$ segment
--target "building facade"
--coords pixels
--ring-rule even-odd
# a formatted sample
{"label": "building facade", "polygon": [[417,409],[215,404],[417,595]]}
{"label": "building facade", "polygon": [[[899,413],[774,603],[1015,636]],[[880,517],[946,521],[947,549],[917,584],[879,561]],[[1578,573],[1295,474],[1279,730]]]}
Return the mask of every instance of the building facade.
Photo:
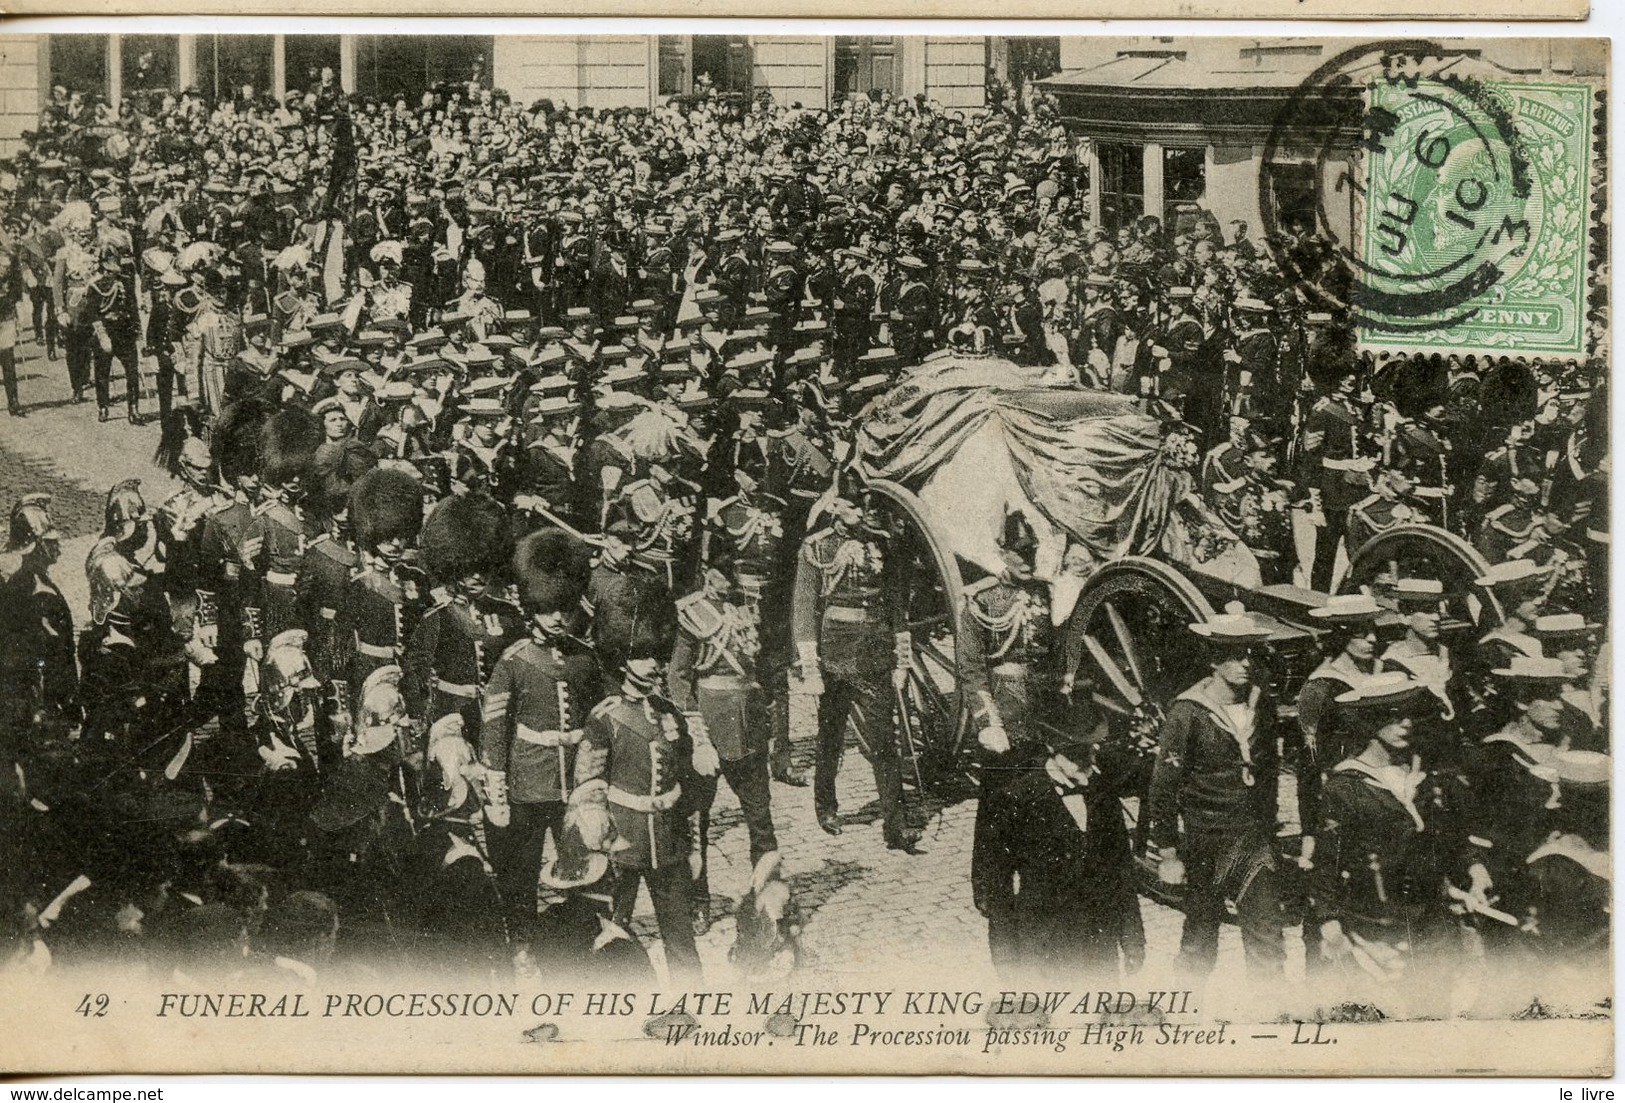
{"label": "building facade", "polygon": [[599,108],[646,107],[704,84],[742,95],[767,90],[781,103],[822,109],[846,96],[879,89],[906,96],[922,94],[954,108],[984,105],[989,76],[1024,78],[1053,72],[1059,61],[1061,40],[951,36],[515,35],[511,36],[335,35],[232,36],[228,35],[0,35],[0,156],[8,155],[36,118],[42,99],[54,84],[115,100],[138,89],[192,87],[211,97],[236,94],[244,85],[278,94],[315,85],[323,68],[331,68],[345,90],[413,99],[435,83],[479,76],[525,104],[545,97],[559,104]]}

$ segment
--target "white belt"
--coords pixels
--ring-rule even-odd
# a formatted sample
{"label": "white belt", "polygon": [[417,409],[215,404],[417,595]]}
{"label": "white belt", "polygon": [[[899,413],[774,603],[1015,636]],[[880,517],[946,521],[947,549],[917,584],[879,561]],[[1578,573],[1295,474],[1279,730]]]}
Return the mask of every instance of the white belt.
{"label": "white belt", "polygon": [[612,785],[608,789],[608,800],[615,805],[637,812],[645,814],[667,811],[674,807],[681,796],[681,785],[677,784],[664,793],[652,796],[633,794]]}
{"label": "white belt", "polygon": [[397,656],[397,648],[390,646],[373,645],[357,639],[356,650],[361,654],[373,658],[389,659],[394,660]]}
{"label": "white belt", "polygon": [[516,724],[514,736],[524,742],[543,747],[557,747],[574,745],[580,742],[582,737],[581,733],[555,730],[543,731],[532,729],[522,724]]}
{"label": "white belt", "polygon": [[467,685],[451,683],[444,679],[436,677],[434,686],[439,690],[449,695],[470,699],[478,697],[480,690],[478,685]]}
{"label": "white belt", "polygon": [[297,574],[291,572],[275,571],[267,571],[265,578],[268,583],[280,586],[289,587],[297,585],[298,579]]}

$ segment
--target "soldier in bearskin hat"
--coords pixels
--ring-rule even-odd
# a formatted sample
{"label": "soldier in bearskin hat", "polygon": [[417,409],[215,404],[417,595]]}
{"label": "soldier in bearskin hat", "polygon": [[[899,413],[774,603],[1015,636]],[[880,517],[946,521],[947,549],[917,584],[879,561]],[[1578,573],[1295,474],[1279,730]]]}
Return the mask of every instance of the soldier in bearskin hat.
{"label": "soldier in bearskin hat", "polygon": [[422,492],[417,480],[402,471],[377,467],[357,479],[351,492],[349,510],[362,569],[351,579],[345,597],[345,613],[354,636],[349,682],[353,694],[372,672],[384,666],[397,664],[430,601],[428,579],[406,554],[413,549],[423,522]]}
{"label": "soldier in bearskin hat", "polygon": [[260,432],[259,451],[262,491],[238,548],[245,572],[241,579],[245,621],[251,653],[257,641],[261,651],[268,640],[299,624],[297,593],[300,566],[309,541],[317,533],[301,506],[309,488],[306,482],[312,460],[323,439],[320,423],[311,414],[297,407],[286,407],[274,415]]}
{"label": "soldier in bearskin hat", "polygon": [[558,845],[561,819],[575,784],[577,749],[589,714],[603,695],[603,674],[593,648],[575,634],[587,581],[583,551],[574,539],[560,530],[541,530],[520,541],[513,556],[513,568],[528,632],[510,644],[494,664],[481,701],[479,757],[486,770],[486,815],[496,829],[492,857],[516,933],[536,915],[537,878],[548,832]]}
{"label": "soldier in bearskin hat", "polygon": [[499,659],[525,634],[524,616],[518,607],[502,596],[501,577],[509,559],[508,522],[499,503],[481,494],[453,496],[434,507],[425,523],[420,542],[420,563],[443,598],[425,614],[408,644],[404,665],[408,673],[406,687],[415,714],[431,724],[453,712],[463,717],[467,733],[477,732],[481,718],[480,695]]}

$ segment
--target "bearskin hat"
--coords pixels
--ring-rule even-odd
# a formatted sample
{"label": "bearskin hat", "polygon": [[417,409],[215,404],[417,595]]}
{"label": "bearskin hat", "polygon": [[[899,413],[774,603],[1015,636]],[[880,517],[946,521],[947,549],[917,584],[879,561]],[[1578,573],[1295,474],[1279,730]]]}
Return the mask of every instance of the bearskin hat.
{"label": "bearskin hat", "polygon": [[1534,417],[1539,405],[1539,384],[1533,372],[1527,365],[1508,360],[1504,360],[1485,373],[1479,392],[1479,404],[1483,423],[1486,427],[1503,428],[1522,423]]}
{"label": "bearskin hat", "polygon": [[529,535],[519,542],[513,558],[513,567],[522,605],[528,613],[556,612],[576,608],[585,594],[588,575],[588,565],[582,547],[570,536],[559,529],[544,529]]}
{"label": "bearskin hat", "polygon": [[325,441],[315,452],[309,470],[308,500],[313,509],[325,516],[331,516],[346,507],[355,482],[379,464],[377,456],[360,441],[351,437],[338,441]]}
{"label": "bearskin hat", "polygon": [[621,656],[623,661],[652,658],[667,661],[671,658],[674,642],[674,626],[667,616],[634,616],[628,640]]}
{"label": "bearskin hat", "polygon": [[508,558],[508,535],[505,515],[498,502],[486,495],[471,494],[451,497],[436,505],[425,520],[420,541],[420,563],[434,581],[441,583],[455,582],[475,574],[491,574],[500,569]]}
{"label": "bearskin hat", "polygon": [[324,439],[321,423],[309,412],[297,407],[287,407],[277,412],[265,425],[260,435],[260,459],[264,481],[271,486],[286,484],[306,474],[316,451]]}
{"label": "bearskin hat", "polygon": [[222,478],[229,483],[241,477],[260,474],[260,435],[274,410],[260,400],[243,400],[225,407],[214,427],[211,442],[214,459]]}
{"label": "bearskin hat", "polygon": [[1401,415],[1414,420],[1423,417],[1431,408],[1444,404],[1448,398],[1448,369],[1435,357],[1415,357],[1397,366],[1391,394],[1395,407]]}
{"label": "bearskin hat", "polygon": [[350,514],[358,548],[370,550],[391,539],[410,541],[418,535],[423,523],[423,504],[420,484],[413,477],[398,469],[374,468],[356,480],[350,494]]}

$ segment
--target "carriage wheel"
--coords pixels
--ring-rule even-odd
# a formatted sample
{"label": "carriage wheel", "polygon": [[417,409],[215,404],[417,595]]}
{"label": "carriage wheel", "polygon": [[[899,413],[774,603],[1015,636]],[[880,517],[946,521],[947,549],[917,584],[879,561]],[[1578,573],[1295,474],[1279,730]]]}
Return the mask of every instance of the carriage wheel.
{"label": "carriage wheel", "polygon": [[899,737],[906,779],[933,790],[952,785],[965,777],[967,714],[961,695],[956,634],[963,582],[957,559],[940,534],[925,504],[907,488],[886,479],[870,482],[871,505],[885,516],[884,528],[892,535],[887,550],[899,580],[890,599],[901,603],[911,640],[913,661],[905,679]]}
{"label": "carriage wheel", "polygon": [[1134,822],[1133,850],[1142,864],[1141,891],[1165,904],[1177,904],[1177,893],[1160,884],[1144,857],[1147,839],[1144,799],[1149,787],[1160,731],[1169,703],[1207,669],[1199,639],[1188,627],[1215,614],[1212,605],[1186,576],[1164,563],[1139,557],[1130,557],[1104,565],[1086,584],[1066,625],[1066,644],[1078,658],[1073,696],[1092,700],[1102,713],[1109,733],[1101,751],[1121,766],[1125,809]]}
{"label": "carriage wheel", "polygon": [[1338,588],[1345,594],[1368,588],[1379,599],[1389,591],[1398,578],[1420,578],[1440,581],[1446,604],[1446,615],[1441,626],[1442,633],[1474,639],[1502,624],[1505,613],[1494,591],[1476,585],[1475,579],[1489,571],[1489,564],[1477,550],[1457,535],[1427,524],[1401,524],[1378,534],[1354,552],[1348,572]]}

